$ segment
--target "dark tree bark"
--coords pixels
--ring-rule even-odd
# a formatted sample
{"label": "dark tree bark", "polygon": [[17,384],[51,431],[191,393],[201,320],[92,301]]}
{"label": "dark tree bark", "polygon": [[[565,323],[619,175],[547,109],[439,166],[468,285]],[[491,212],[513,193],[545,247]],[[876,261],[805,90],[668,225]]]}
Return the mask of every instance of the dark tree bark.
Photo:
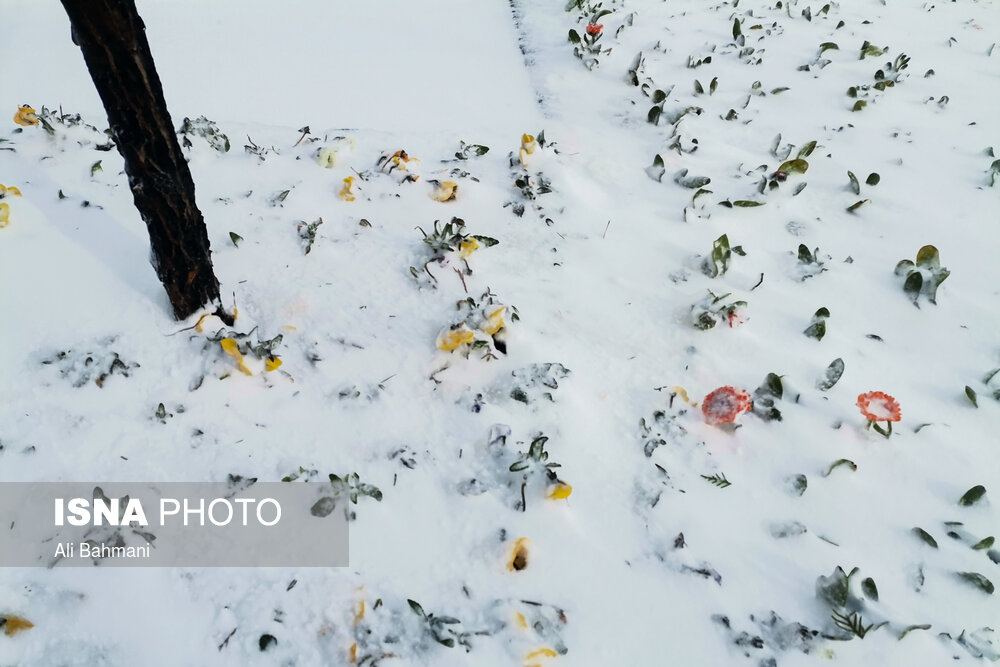
{"label": "dark tree bark", "polygon": [[196,204],[194,182],[177,140],[145,33],[145,27],[137,11],[134,0],[61,0],[71,22],[74,40],[81,48],[85,61],[107,113],[113,139],[123,157],[135,205],[147,227],[151,245],[151,261],[167,293],[176,317],[183,320],[207,304],[217,305],[220,300],[219,284],[212,267],[209,241],[203,217]]}

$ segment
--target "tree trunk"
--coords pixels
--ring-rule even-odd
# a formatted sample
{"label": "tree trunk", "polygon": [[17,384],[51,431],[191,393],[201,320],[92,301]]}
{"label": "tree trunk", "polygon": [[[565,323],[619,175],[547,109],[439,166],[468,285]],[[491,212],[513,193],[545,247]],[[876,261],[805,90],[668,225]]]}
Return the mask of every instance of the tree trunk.
{"label": "tree trunk", "polygon": [[218,304],[220,300],[219,284],[212,267],[209,241],[203,217],[196,204],[194,184],[189,168],[179,145],[145,34],[145,27],[137,11],[134,0],[61,0],[71,22],[74,40],[81,48],[85,61],[107,113],[113,139],[123,158],[135,204],[147,227],[151,245],[151,261],[166,290],[176,318],[185,319],[207,304]]}

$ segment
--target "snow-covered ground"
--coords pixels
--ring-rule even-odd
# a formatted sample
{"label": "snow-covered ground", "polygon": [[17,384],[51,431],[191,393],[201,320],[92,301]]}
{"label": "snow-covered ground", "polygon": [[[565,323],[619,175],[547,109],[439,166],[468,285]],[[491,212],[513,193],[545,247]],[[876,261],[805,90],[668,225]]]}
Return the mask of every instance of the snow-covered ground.
{"label": "snow-covered ground", "polygon": [[[148,243],[116,151],[106,149],[104,113],[58,2],[6,0],[0,8],[0,110],[9,117],[28,103],[53,125],[0,128],[0,175],[10,222],[0,230],[0,481],[224,481],[232,474],[267,481],[355,473],[382,492],[354,505],[349,569],[7,569],[0,571],[0,617],[28,619],[35,627],[0,637],[0,665],[871,665],[936,665],[1000,660],[998,570],[1000,377],[998,228],[1000,204],[1000,5],[988,0],[945,3],[616,1],[567,7],[562,0],[323,2],[138,2],[175,125],[204,116],[209,137],[183,134],[227,307],[240,313],[231,332],[216,320],[175,322],[148,259]],[[721,426],[707,423],[703,398],[726,385],[753,393],[754,409]],[[903,415],[888,439],[867,428],[857,398],[870,390],[895,396]],[[217,341],[234,333],[273,343],[280,369],[248,353],[243,375]],[[932,301],[928,284],[943,275],[924,250],[922,295],[903,289],[910,268],[894,269],[929,244],[950,272]],[[422,238],[456,217],[466,225],[434,248]],[[548,461],[517,462],[542,435]],[[712,261],[713,244],[724,234],[733,254]],[[968,506],[958,500],[979,484],[987,493]],[[526,568],[510,568],[517,549],[527,549]],[[834,624],[860,623],[861,638]],[[232,149],[212,148],[224,133]]]}

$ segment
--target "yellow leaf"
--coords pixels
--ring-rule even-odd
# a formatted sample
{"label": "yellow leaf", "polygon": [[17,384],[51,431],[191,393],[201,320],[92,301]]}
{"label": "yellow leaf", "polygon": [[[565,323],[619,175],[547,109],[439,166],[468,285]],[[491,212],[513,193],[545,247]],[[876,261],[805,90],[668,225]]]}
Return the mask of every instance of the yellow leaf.
{"label": "yellow leaf", "polygon": [[353,642],[349,650],[349,661],[352,665],[357,662],[357,658],[358,646],[356,642]]}
{"label": "yellow leaf", "polygon": [[239,370],[248,375],[252,375],[252,371],[246,366],[243,360],[243,356],[239,349],[238,342],[231,338],[223,338],[220,342],[223,351],[235,361]]}
{"label": "yellow leaf", "polygon": [[524,615],[519,612],[515,612],[515,620],[518,626],[523,629],[528,629],[527,621]]}
{"label": "yellow leaf", "polygon": [[569,497],[573,490],[572,485],[560,482],[550,487],[547,491],[547,497],[550,499],[564,499]]}
{"label": "yellow leaf", "polygon": [[9,225],[9,216],[10,208],[8,204],[4,202],[0,202],[0,228],[3,228]]}
{"label": "yellow leaf", "polygon": [[277,357],[273,356],[269,356],[265,362],[265,371],[269,372],[273,371],[282,366],[282,361]]}
{"label": "yellow leaf", "polygon": [[481,329],[487,334],[492,336],[497,333],[500,329],[504,327],[503,315],[507,306],[499,306],[488,316],[485,322],[481,325]]}
{"label": "yellow leaf", "polygon": [[463,325],[460,329],[450,329],[440,334],[437,340],[437,348],[444,351],[452,351],[464,344],[473,342],[474,338],[474,333]]}
{"label": "yellow leaf", "polygon": [[7,196],[22,196],[22,194],[18,188],[14,186],[5,186],[0,183],[0,198]]}
{"label": "yellow leaf", "polygon": [[12,636],[24,630],[31,629],[35,625],[26,619],[16,616],[8,616],[4,618],[4,632],[6,636]]}
{"label": "yellow leaf", "polygon": [[347,177],[343,180],[344,184],[339,193],[339,197],[343,200],[348,202],[352,202],[356,200],[354,189],[355,178],[353,176]]}
{"label": "yellow leaf", "polygon": [[29,106],[25,105],[18,108],[18,112],[14,116],[14,122],[18,125],[27,127],[28,126],[34,126],[38,125],[40,121],[35,115],[36,111]]}
{"label": "yellow leaf", "polygon": [[433,199],[439,202],[447,202],[455,199],[457,195],[458,186],[455,182],[447,181],[442,182],[437,182],[437,187],[435,191],[432,195]]}
{"label": "yellow leaf", "polygon": [[283,325],[282,329],[289,332],[293,332],[298,331],[296,327],[292,325]]}
{"label": "yellow leaf", "polygon": [[528,564],[528,547],[530,544],[530,539],[522,537],[516,540],[511,551],[507,566],[510,571],[520,571],[526,568]]}

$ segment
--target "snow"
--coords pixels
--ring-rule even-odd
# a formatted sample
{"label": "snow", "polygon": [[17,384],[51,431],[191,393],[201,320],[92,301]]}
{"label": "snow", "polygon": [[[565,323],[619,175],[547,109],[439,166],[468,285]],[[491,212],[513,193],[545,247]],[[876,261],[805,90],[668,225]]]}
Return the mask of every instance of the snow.
{"label": "snow", "polygon": [[[955,574],[971,571],[1000,582],[996,550],[970,548],[998,530],[997,378],[982,381],[998,365],[997,193],[987,173],[996,153],[1000,11],[994,2],[905,3],[798,3],[609,2],[600,44],[614,48],[588,71],[565,36],[589,22],[562,2],[190,2],[138,2],[174,122],[207,116],[233,144],[224,154],[196,136],[188,153],[226,306],[240,311],[234,330],[265,340],[281,334],[279,370],[243,376],[207,332],[172,319],[117,152],[94,150],[104,137],[83,127],[0,129],[0,183],[21,189],[1,236],[0,481],[224,481],[230,473],[274,482],[302,467],[322,475],[354,472],[383,491],[382,501],[360,497],[351,529],[351,566],[343,569],[0,569],[0,613],[27,617],[36,627],[0,640],[0,665],[329,665],[390,651],[383,665],[635,664],[744,665],[938,665],[1000,656],[997,600]],[[0,109],[47,105],[104,129],[103,112],[59,4],[7,0],[0,32]],[[506,348],[449,352],[435,348],[439,333],[466,318],[455,303],[490,290],[506,310]],[[433,264],[421,234],[454,217],[464,219],[467,233],[499,240],[469,256],[470,276]],[[758,388],[770,372],[781,377],[782,397],[760,394],[732,428],[704,424],[700,401],[717,387]],[[840,640],[816,583],[839,566],[853,575],[850,606],[875,628],[862,639]],[[950,273],[933,304],[921,297],[916,308],[893,267],[933,243]],[[508,468],[539,434],[571,497],[547,500],[544,472],[532,473],[520,508],[520,476]],[[888,439],[866,428],[856,397],[874,389],[896,397],[904,416]],[[747,302],[734,326],[693,327],[690,309],[711,293]],[[488,631],[453,649],[430,640],[408,598],[430,613],[461,619],[455,632]],[[553,190],[526,201],[514,183],[521,137],[545,131],[546,144],[527,158],[536,191],[543,175]],[[874,73],[904,52],[911,60],[895,87],[867,91],[867,107],[854,113],[848,87],[875,84]],[[670,90],[659,125],[646,122],[652,100],[625,78],[641,50],[653,89]],[[814,139],[808,170],[761,194],[756,185]],[[376,159],[401,149],[420,160],[415,184],[378,172]],[[715,279],[702,272],[703,262],[722,233],[744,251]],[[108,367],[116,353],[129,369],[97,384],[87,356]],[[531,539],[527,569],[509,571],[510,550],[521,536]],[[820,306],[831,312],[822,341],[802,335]],[[683,169],[711,179],[705,195],[674,182]],[[456,201],[434,202],[432,179],[459,183]],[[451,162],[462,141],[491,148],[484,156]],[[825,392],[816,384],[838,357],[845,373]],[[307,256],[298,225],[323,219]],[[568,376],[531,383],[544,364],[562,364]],[[320,148],[346,145],[329,170],[316,162]],[[360,175],[354,203],[337,197],[345,178]],[[986,498],[966,508],[957,499],[980,483]],[[696,105],[677,125],[681,150],[673,150],[670,117]],[[797,261],[799,243],[816,254],[824,270]],[[510,426],[506,444],[489,444],[496,424]],[[567,650],[556,658],[525,657],[542,647]],[[661,183],[646,174],[658,154],[664,162]],[[878,602],[860,589],[867,576],[878,584]],[[888,52],[858,59],[865,40]],[[935,537],[936,550],[912,533],[917,526]],[[739,18],[745,47],[734,44],[733,18]],[[719,206],[741,199],[765,203],[753,208]],[[783,418],[765,422],[767,398]],[[795,623],[820,633],[802,640]],[[240,147],[261,146],[263,161]]]}

